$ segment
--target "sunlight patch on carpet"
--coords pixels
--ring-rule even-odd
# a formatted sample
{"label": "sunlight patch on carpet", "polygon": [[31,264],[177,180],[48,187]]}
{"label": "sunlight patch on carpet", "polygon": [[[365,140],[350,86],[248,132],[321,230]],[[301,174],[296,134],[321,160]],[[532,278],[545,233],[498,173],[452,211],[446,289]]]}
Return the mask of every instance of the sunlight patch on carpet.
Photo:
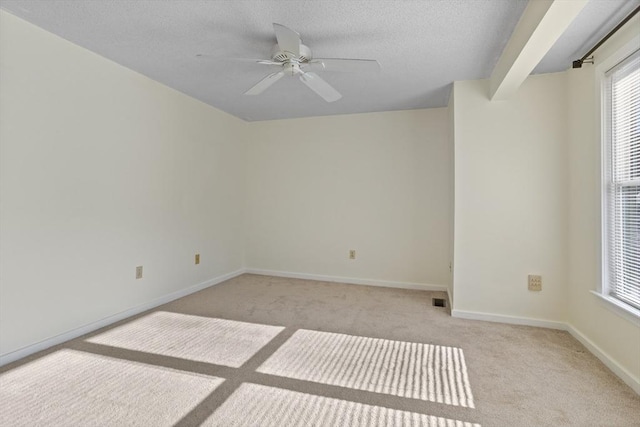
{"label": "sunlight patch on carpet", "polygon": [[58,426],[110,426],[139,425],[172,426],[221,384],[225,380],[216,377],[190,373],[71,350],[60,350],[0,375],[0,426],[33,426],[37,425]]}
{"label": "sunlight patch on carpet", "polygon": [[380,339],[306,330],[299,330],[265,362],[256,370],[262,373],[367,391],[458,406],[474,408],[474,404],[467,371],[464,355],[461,349],[453,347]]}
{"label": "sunlight patch on carpet", "polygon": [[243,426],[279,427],[284,425],[289,426],[363,426],[409,426],[432,427],[481,427],[477,424],[428,415],[392,409],[303,393],[272,387],[245,383],[240,386],[201,426],[222,426],[226,427]]}
{"label": "sunlight patch on carpet", "polygon": [[184,359],[233,367],[238,368],[249,359],[285,328],[281,327],[175,313],[158,311],[85,340],[88,342]]}

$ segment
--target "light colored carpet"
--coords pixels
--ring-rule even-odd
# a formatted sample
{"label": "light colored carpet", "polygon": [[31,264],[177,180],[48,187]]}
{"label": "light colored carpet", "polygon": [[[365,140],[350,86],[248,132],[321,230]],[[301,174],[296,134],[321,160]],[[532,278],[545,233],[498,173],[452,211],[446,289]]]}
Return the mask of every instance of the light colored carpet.
{"label": "light colored carpet", "polygon": [[298,425],[315,418],[319,425],[346,425],[352,421],[376,425],[398,425],[416,419],[416,425],[504,427],[555,426],[640,426],[640,398],[566,332],[451,318],[446,309],[431,307],[431,298],[444,294],[249,275],[244,275],[96,332],[0,368],[0,426],[26,425],[41,426],[149,425],[186,427],[211,423],[221,425]]}
{"label": "light colored carpet", "polygon": [[170,426],[177,422],[225,380],[219,378],[164,368],[71,350],[63,349],[5,373],[0,378],[0,425],[4,427],[15,426],[119,426],[128,425],[147,426],[156,425]]}
{"label": "light colored carpet", "polygon": [[197,361],[234,367],[239,367],[285,328],[280,327],[168,312],[158,311],[112,329],[88,339],[87,342]]}
{"label": "light colored carpet", "polygon": [[434,345],[352,336],[348,335],[305,330],[299,330],[257,370],[263,373],[331,385],[447,404],[474,408],[473,400],[463,353],[461,349]]}
{"label": "light colored carpet", "polygon": [[[481,427],[476,424],[410,412],[363,404],[252,384],[242,384],[221,407],[206,420],[203,426],[235,427],[246,426],[279,427],[284,426],[340,426],[361,427],[377,426],[454,427]],[[240,412],[243,417],[237,417]]]}

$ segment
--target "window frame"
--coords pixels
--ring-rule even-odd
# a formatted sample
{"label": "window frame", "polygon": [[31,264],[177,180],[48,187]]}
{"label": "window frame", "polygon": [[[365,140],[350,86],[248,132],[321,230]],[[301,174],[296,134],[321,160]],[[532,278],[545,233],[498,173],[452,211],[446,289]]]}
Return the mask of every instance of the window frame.
{"label": "window frame", "polygon": [[608,282],[609,273],[608,268],[609,263],[608,236],[608,202],[609,198],[608,191],[610,167],[610,142],[607,133],[609,129],[608,121],[611,115],[606,95],[608,78],[606,74],[636,52],[640,44],[640,36],[636,36],[610,56],[596,66],[596,89],[597,97],[596,102],[599,112],[596,122],[599,127],[599,140],[601,152],[600,172],[601,182],[600,194],[601,210],[601,238],[600,242],[601,250],[600,268],[601,272],[597,290],[592,292],[608,309],[640,326],[640,310],[622,300],[609,295]]}

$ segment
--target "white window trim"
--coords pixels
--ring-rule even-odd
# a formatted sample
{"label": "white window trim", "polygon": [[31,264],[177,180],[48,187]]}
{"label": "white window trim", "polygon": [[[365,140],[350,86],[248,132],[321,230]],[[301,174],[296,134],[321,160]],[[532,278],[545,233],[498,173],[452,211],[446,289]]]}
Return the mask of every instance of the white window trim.
{"label": "white window trim", "polygon": [[605,226],[607,205],[607,197],[606,193],[607,185],[606,164],[608,157],[606,144],[602,142],[606,140],[604,123],[606,112],[604,108],[605,73],[617,65],[636,51],[640,45],[640,35],[634,37],[623,46],[596,66],[595,72],[597,116],[596,121],[596,133],[599,137],[599,142],[601,149],[600,160],[600,193],[601,209],[600,224],[601,228],[600,249],[600,278],[597,291],[591,291],[606,308],[637,325],[640,325],[640,310],[606,294],[607,266],[607,230]]}

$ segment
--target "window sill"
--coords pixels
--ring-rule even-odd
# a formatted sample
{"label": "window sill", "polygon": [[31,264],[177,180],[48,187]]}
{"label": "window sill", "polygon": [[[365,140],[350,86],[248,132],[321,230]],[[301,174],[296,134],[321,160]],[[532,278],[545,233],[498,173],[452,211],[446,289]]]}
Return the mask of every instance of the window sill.
{"label": "window sill", "polygon": [[592,294],[596,296],[602,305],[609,310],[620,316],[628,320],[634,324],[640,327],[640,310],[630,306],[614,298],[607,296],[595,291],[591,291]]}

